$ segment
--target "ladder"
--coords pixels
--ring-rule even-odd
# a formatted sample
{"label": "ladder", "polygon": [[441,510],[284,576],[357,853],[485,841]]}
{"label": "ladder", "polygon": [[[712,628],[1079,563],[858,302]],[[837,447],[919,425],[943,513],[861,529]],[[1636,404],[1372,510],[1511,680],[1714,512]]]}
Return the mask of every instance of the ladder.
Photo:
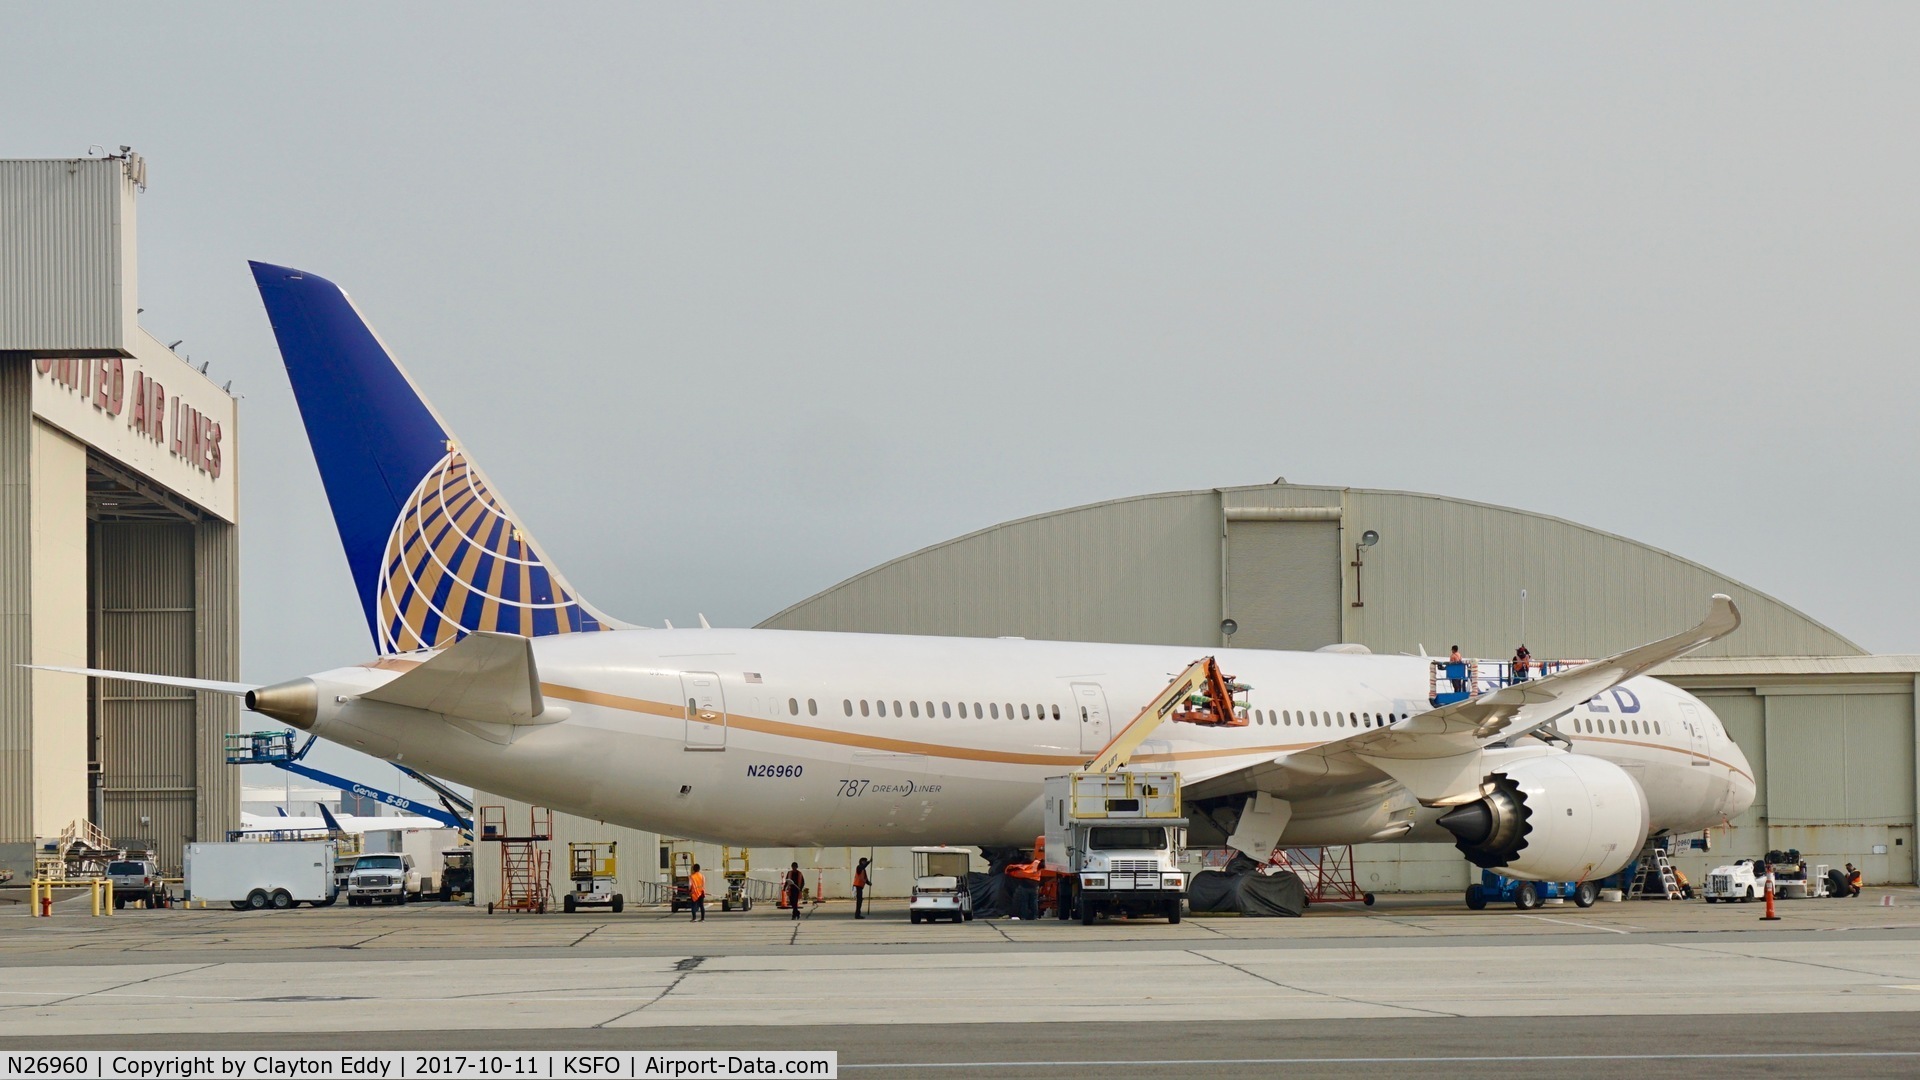
{"label": "ladder", "polygon": [[504,805],[480,806],[480,840],[500,844],[500,899],[487,905],[489,915],[496,910],[545,914],[551,895],[550,878],[551,856],[545,845],[552,837],[552,810],[542,807],[530,807],[526,833],[513,834],[507,829]]}
{"label": "ladder", "polygon": [[1650,841],[1639,857],[1637,872],[1627,898],[1679,900],[1684,897],[1667,857],[1667,851]]}

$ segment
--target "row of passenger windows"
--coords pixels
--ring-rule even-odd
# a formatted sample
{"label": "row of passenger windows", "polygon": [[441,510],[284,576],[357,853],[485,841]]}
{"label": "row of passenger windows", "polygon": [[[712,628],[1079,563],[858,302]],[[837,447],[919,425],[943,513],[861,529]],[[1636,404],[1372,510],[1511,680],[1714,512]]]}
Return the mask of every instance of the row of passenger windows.
{"label": "row of passenger windows", "polygon": [[[1062,719],[1060,705],[997,703],[934,702],[843,699],[843,713],[853,717],[857,706],[859,716],[935,717],[937,708],[940,718],[967,717],[1001,719],[1013,719],[1017,710],[1019,719]],[[1249,715],[1256,725],[1315,727],[1377,727],[1406,719],[1408,714],[1383,714],[1368,712],[1272,710],[1253,709]],[[1572,722],[1576,732],[1591,734],[1662,734],[1661,725],[1656,721],[1577,718]],[[820,715],[816,699],[806,699],[807,716]],[[789,714],[800,715],[800,700],[789,698]]]}
{"label": "row of passenger windows", "polygon": [[1369,712],[1270,710],[1253,709],[1250,717],[1256,725],[1319,727],[1369,727],[1384,726],[1398,719],[1405,719],[1407,714],[1381,714]]}
{"label": "row of passenger windows", "polygon": [[[857,708],[859,716],[933,717],[950,718],[971,716],[977,719],[1000,719],[1003,715],[1010,720],[1016,716],[1023,720],[1042,719],[1062,720],[1062,711],[1060,705],[997,703],[981,703],[885,700],[843,699],[843,713],[851,718]],[[810,698],[806,700],[807,715],[818,716],[817,700]],[[799,699],[789,698],[790,715],[799,715]]]}
{"label": "row of passenger windows", "polygon": [[[865,717],[955,718],[994,719],[1061,720],[1064,714],[1058,704],[955,702],[843,699],[843,713],[850,718],[856,714]],[[1248,714],[1256,725],[1315,727],[1369,727],[1384,726],[1409,715],[1360,712],[1301,710],[1255,710]],[[810,698],[805,701],[807,716],[819,716],[817,700]],[[799,698],[789,698],[789,715],[799,716],[801,707]],[[1087,719],[1083,707],[1080,719]]]}
{"label": "row of passenger windows", "polygon": [[1576,732],[1594,734],[1608,733],[1617,734],[1663,734],[1662,727],[1658,721],[1624,720],[1589,718],[1575,718],[1573,725]]}

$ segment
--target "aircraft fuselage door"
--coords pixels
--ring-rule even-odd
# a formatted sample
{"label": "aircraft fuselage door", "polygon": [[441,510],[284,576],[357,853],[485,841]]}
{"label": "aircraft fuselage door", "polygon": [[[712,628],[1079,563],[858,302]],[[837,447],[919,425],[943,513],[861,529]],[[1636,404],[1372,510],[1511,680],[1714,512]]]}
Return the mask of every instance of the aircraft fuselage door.
{"label": "aircraft fuselage door", "polygon": [[1692,765],[1705,766],[1710,764],[1706,744],[1706,732],[1704,719],[1690,702],[1681,702],[1679,706],[1682,716],[1682,725],[1686,730]]}
{"label": "aircraft fuselage door", "polygon": [[686,709],[684,748],[688,750],[725,750],[727,735],[727,716],[722,685],[716,672],[685,672],[680,675]]}
{"label": "aircraft fuselage door", "polygon": [[1080,725],[1080,744],[1082,752],[1095,754],[1105,747],[1110,740],[1107,704],[1103,689],[1098,684],[1086,683],[1073,683],[1072,687]]}

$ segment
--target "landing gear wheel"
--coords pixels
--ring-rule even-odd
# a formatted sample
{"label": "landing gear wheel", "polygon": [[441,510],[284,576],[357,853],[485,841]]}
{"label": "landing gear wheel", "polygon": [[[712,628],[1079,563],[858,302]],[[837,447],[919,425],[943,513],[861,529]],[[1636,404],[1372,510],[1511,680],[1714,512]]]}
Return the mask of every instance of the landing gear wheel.
{"label": "landing gear wheel", "polygon": [[271,906],[277,910],[286,910],[292,908],[295,903],[293,899],[285,889],[275,889],[270,896]]}
{"label": "landing gear wheel", "polygon": [[1539,908],[1543,902],[1536,885],[1531,882],[1521,882],[1516,891],[1515,901],[1516,907],[1522,910],[1533,910]]}
{"label": "landing gear wheel", "polygon": [[571,914],[577,910],[577,904],[575,896],[570,893],[563,897],[563,912]]}
{"label": "landing gear wheel", "polygon": [[1597,901],[1599,889],[1597,883],[1589,881],[1583,881],[1576,885],[1573,897],[1576,906],[1582,908],[1589,908]]}
{"label": "landing gear wheel", "polygon": [[1470,910],[1483,910],[1487,905],[1487,898],[1481,885],[1473,884],[1468,887],[1465,894],[1465,903]]}
{"label": "landing gear wheel", "polygon": [[257,911],[266,909],[270,902],[269,897],[265,890],[255,889],[246,897],[246,902],[249,909]]}
{"label": "landing gear wheel", "polygon": [[624,901],[623,894],[616,893],[613,896],[611,904],[611,911],[616,914],[622,912],[624,907]]}

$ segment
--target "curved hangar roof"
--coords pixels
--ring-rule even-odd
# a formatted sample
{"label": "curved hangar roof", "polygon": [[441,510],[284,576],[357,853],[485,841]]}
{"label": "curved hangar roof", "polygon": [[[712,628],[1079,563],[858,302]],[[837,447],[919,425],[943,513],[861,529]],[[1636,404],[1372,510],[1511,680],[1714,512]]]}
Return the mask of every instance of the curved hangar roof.
{"label": "curved hangar roof", "polygon": [[[1468,655],[1505,656],[1521,639],[1521,589],[1527,590],[1525,638],[1536,657],[1599,657],[1694,624],[1715,591],[1733,596],[1745,617],[1742,628],[1700,655],[1860,655],[1864,649],[1790,606],[1701,565],[1629,539],[1545,515],[1435,495],[1281,484],[1157,494],[1086,505],[1000,524],[891,560],[790,607],[760,624],[772,628],[1219,646],[1223,618],[1236,621],[1235,647],[1311,649],[1354,641],[1382,653],[1442,652],[1457,642]],[[1368,530],[1380,534],[1355,565],[1355,546]]]}

